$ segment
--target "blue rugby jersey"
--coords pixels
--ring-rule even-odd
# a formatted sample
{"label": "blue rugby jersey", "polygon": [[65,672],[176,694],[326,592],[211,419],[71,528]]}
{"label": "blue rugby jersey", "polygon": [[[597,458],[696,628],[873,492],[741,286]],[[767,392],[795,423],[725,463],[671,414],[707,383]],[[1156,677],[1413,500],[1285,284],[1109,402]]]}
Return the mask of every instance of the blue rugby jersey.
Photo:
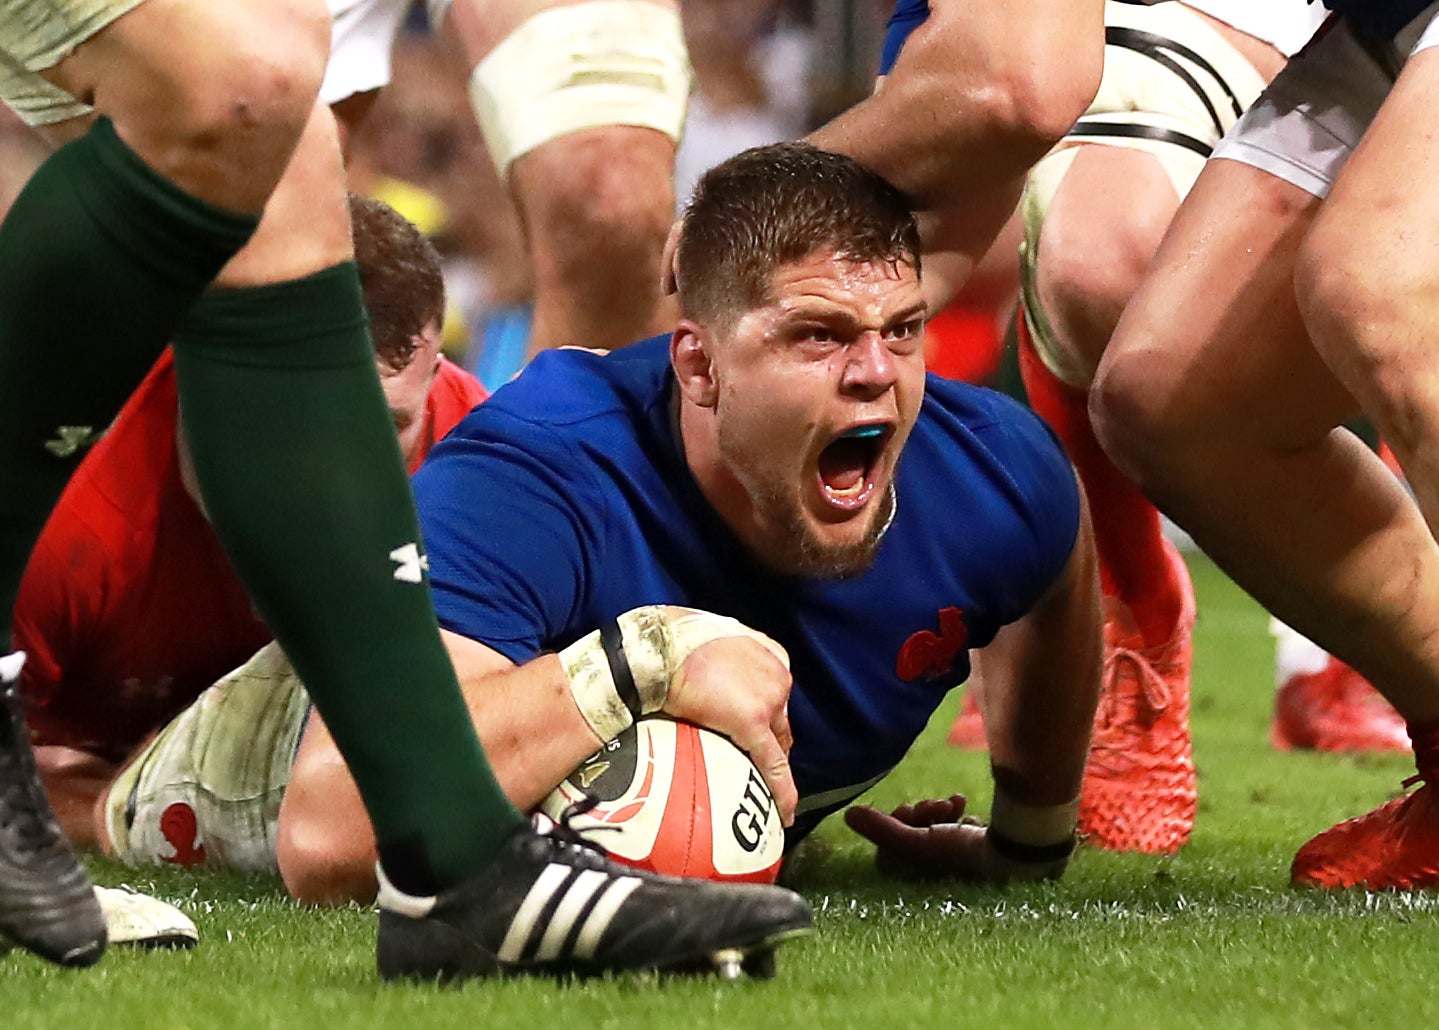
{"label": "blue rugby jersey", "polygon": [[929,17],[929,0],[897,0],[886,27],[886,33],[882,46],[880,63],[878,72],[881,76],[889,74],[908,35]]}
{"label": "blue rugby jersey", "polygon": [[734,617],[780,641],[791,655],[795,683],[789,710],[795,740],[791,760],[801,795],[800,834],[896,766],[946,693],[969,674],[969,648],[988,644],[1000,627],[1022,616],[1061,573],[1073,548],[1078,526],[1078,491],[1069,463],[1049,430],[1029,411],[998,393],[930,376],[922,410],[897,471],[895,519],[868,571],[845,581],[822,581],[775,574],[753,561],[703,498],[675,443],[669,405],[673,384],[664,337],[603,356],[578,350],[547,351],[466,418],[433,452],[414,480],[441,626],[492,647],[518,664],[560,648],[631,608],[654,603],[685,605]]}

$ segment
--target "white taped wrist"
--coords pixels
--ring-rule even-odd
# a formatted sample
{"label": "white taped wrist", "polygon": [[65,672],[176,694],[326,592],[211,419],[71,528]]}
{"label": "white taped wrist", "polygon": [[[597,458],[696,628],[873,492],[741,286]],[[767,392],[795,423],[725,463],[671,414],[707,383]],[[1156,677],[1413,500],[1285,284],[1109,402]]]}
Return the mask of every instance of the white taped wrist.
{"label": "white taped wrist", "polygon": [[692,609],[672,609],[661,604],[635,608],[620,615],[614,625],[588,634],[559,653],[577,707],[602,742],[614,739],[639,717],[663,710],[682,663],[699,647],[714,640],[729,637],[749,637],[767,648],[788,667],[788,655],[773,641],[732,618]]}
{"label": "white taped wrist", "polygon": [[989,825],[992,830],[1012,842],[1029,847],[1045,847],[1069,841],[1075,832],[1080,804],[1079,798],[1063,804],[1051,806],[1034,806],[1015,801],[996,786]]}
{"label": "white taped wrist", "polygon": [[602,742],[613,740],[633,723],[634,716],[619,695],[599,631],[597,630],[576,641],[558,654],[569,682],[569,686],[577,707],[593,731]]}
{"label": "white taped wrist", "polygon": [[694,648],[681,648],[676,636],[674,623],[663,606],[654,605],[633,609],[620,615],[617,620],[623,651],[638,700],[640,714],[648,714],[662,710],[679,665]]}
{"label": "white taped wrist", "polygon": [[654,605],[633,609],[619,616],[614,626],[592,632],[560,652],[560,658],[570,682],[571,692],[582,715],[602,741],[613,740],[640,716],[662,710],[678,666],[693,648],[677,649],[673,623],[664,606]]}

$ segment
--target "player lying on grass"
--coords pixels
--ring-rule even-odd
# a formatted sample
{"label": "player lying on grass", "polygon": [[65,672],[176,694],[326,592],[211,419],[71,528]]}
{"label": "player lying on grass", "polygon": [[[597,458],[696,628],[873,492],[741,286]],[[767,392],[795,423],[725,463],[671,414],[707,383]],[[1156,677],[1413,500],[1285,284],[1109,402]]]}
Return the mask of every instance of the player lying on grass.
{"label": "player lying on grass", "polygon": [[[1099,681],[1100,629],[1096,565],[1082,497],[1065,455],[1037,418],[993,391],[925,378],[917,230],[902,195],[849,159],[795,143],[748,151],[705,176],[690,206],[678,261],[683,316],[673,334],[607,355],[573,349],[546,354],[462,422],[417,475],[438,610],[479,731],[505,790],[520,808],[532,807],[587,756],[646,711],[685,717],[711,691],[753,700],[753,725],[733,737],[763,772],[798,839],[897,765],[948,691],[968,676],[972,649],[984,648],[996,797],[989,827],[959,823],[963,805],[945,801],[891,815],[857,808],[850,818],[891,867],[979,880],[1059,876],[1073,847],[1077,800]],[[113,851],[129,862],[216,860],[261,867],[276,860],[292,893],[312,902],[372,896],[374,846],[349,777],[322,724],[313,718],[294,752],[307,705],[274,651],[204,696],[123,773],[100,811]],[[787,717],[765,714],[788,694]]]}
{"label": "player lying on grass", "polygon": [[[812,925],[808,905],[789,891],[664,880],[617,867],[561,826],[523,819],[504,796],[481,750],[436,625],[409,485],[376,379],[353,253],[333,118],[314,102],[331,26],[324,10],[310,0],[218,5],[178,0],[65,0],[0,6],[0,95],[36,126],[54,122],[79,101],[100,117],[37,170],[2,224],[0,349],[7,360],[4,445],[7,617],[29,553],[84,444],[111,420],[141,371],[172,338],[187,437],[211,519],[253,600],[300,670],[354,774],[385,866],[376,951],[380,976],[434,978],[705,966],[762,951]],[[0,663],[0,830],[0,934],[58,962],[88,965],[104,950],[104,917],[40,786],[16,687],[25,655],[16,651]],[[549,890],[562,870],[571,904],[536,908],[534,891]],[[403,684],[407,703],[380,724],[374,715]],[[594,902],[574,934],[579,888]],[[727,727],[731,713],[721,697],[708,713]]]}

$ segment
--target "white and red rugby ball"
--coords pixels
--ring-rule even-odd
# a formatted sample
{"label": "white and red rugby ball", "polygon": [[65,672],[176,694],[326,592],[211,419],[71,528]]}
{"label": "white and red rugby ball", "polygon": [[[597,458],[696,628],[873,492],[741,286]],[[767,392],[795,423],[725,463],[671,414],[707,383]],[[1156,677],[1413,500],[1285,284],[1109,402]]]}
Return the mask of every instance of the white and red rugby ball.
{"label": "white and red rugby ball", "polygon": [[667,875],[730,882],[774,883],[783,857],[784,833],[777,808],[764,779],[748,757],[724,736],[687,723],[656,716],[642,719],[579,766],[539,807],[556,820],[568,808],[594,798],[594,808],[570,816],[570,825],[586,838],[604,847],[615,859],[637,867]]}

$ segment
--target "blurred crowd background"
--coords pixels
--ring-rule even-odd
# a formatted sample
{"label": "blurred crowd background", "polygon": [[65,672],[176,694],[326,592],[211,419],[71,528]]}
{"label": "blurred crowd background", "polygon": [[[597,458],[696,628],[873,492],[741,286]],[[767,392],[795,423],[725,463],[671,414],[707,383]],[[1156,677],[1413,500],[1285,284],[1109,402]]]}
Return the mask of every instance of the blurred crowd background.
{"label": "blurred crowd background", "polygon": [[[388,202],[433,238],[444,258],[450,304],[445,353],[495,388],[495,368],[513,369],[499,354],[523,351],[531,287],[520,227],[509,196],[489,158],[464,91],[463,59],[430,30],[418,4],[394,50],[394,77],[349,145],[352,187]],[[681,0],[682,17],[695,77],[684,136],[676,158],[676,198],[680,207],[703,171],[748,147],[801,136],[865,96],[872,88],[891,0]],[[932,326],[931,365],[942,373],[980,381],[994,374],[1000,328],[1009,313],[1007,302],[990,297],[960,299]],[[5,108],[0,105],[0,215],[45,154],[44,146]]]}

